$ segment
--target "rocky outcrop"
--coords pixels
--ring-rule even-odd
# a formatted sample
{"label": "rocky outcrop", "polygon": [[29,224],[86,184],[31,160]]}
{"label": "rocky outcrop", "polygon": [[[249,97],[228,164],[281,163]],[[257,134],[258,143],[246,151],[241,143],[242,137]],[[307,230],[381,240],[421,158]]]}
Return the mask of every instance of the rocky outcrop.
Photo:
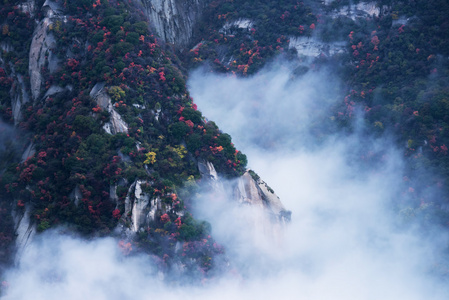
{"label": "rocky outcrop", "polygon": [[69,197],[73,202],[74,200],[75,205],[78,206],[83,196],[82,197],[82,193],[78,185],[76,185],[76,186],[69,196]]}
{"label": "rocky outcrop", "polygon": [[65,17],[61,15],[62,9],[61,4],[57,2],[47,0],[43,5],[43,10],[47,16],[43,20],[39,22],[34,31],[29,56],[29,70],[32,99],[36,101],[40,94],[43,77],[41,73],[43,67],[47,67],[50,73],[54,72],[58,68],[59,60],[56,55],[51,50],[56,47],[56,41],[53,35],[49,29],[56,19],[65,21]]}
{"label": "rocky outcrop", "polygon": [[34,155],[36,151],[33,143],[30,143],[22,154],[21,161],[22,162],[26,161],[26,160]]}
{"label": "rocky outcrop", "polygon": [[291,212],[286,210],[279,198],[270,187],[253,172],[249,170],[237,179],[237,183],[234,189],[234,199],[243,204],[250,204],[250,205],[262,208],[269,214],[273,221],[277,221],[283,223],[290,221]]}
{"label": "rocky outcrop", "polygon": [[160,37],[166,42],[174,44],[178,46],[186,46],[191,40],[193,32],[193,28],[202,14],[203,9],[205,8],[209,0],[142,0],[143,5],[151,23]]}
{"label": "rocky outcrop", "polygon": [[[339,8],[330,13],[331,18],[332,17],[345,16],[355,20],[358,18],[375,17],[386,14],[390,9],[390,7],[386,5],[380,6],[376,2],[372,2],[361,2],[356,4],[346,5]],[[325,0],[323,3],[326,5],[328,5],[335,1],[331,0]]]}
{"label": "rocky outcrop", "polygon": [[227,35],[235,34],[235,31],[243,29],[248,31],[253,27],[254,23],[254,22],[249,19],[243,18],[239,18],[241,19],[226,22],[224,26],[218,31],[221,33]]}
{"label": "rocky outcrop", "polygon": [[98,83],[91,89],[90,95],[97,103],[100,108],[107,110],[110,114],[110,121],[104,124],[103,128],[107,133],[112,134],[121,133],[119,132],[128,133],[128,124],[123,120],[118,112],[114,109],[111,98],[109,96],[106,92],[104,83]]}
{"label": "rocky outcrop", "polygon": [[225,184],[219,177],[212,163],[205,161],[198,161],[198,167],[202,177],[203,183],[207,185],[212,191],[214,193],[218,195],[225,195],[231,193],[232,200],[242,204],[250,205],[253,207],[262,209],[273,223],[282,224],[290,221],[291,213],[290,211],[286,210],[279,198],[267,184],[259,178],[259,176],[249,169],[235,181],[228,182]]}
{"label": "rocky outcrop", "polygon": [[309,37],[290,37],[289,49],[295,48],[297,52],[298,56],[302,56],[314,58],[318,57],[321,55],[332,56],[339,53],[344,53],[345,51],[346,42],[340,42],[328,43],[319,41],[315,38]]}
{"label": "rocky outcrop", "polygon": [[132,207],[132,213],[131,218],[132,224],[131,228],[133,232],[137,232],[141,225],[147,223],[146,219],[150,205],[150,195],[143,192],[141,187],[142,181],[137,181],[135,188],[135,195]]}
{"label": "rocky outcrop", "polygon": [[30,14],[30,16],[34,16],[35,12],[35,1],[33,0],[27,0],[29,1],[25,1],[19,4],[18,7],[20,8],[22,12]]}
{"label": "rocky outcrop", "polygon": [[31,207],[28,203],[24,208],[17,209],[13,211],[13,217],[15,225],[16,241],[16,250],[17,248],[16,260],[20,259],[28,246],[32,240],[36,232],[36,225],[31,222],[30,217]]}
{"label": "rocky outcrop", "polygon": [[[145,181],[137,180],[129,187],[125,202],[125,210],[121,218],[121,224],[119,227],[128,232],[135,233],[144,228],[148,227],[150,223],[156,220],[156,217],[166,213],[172,210],[172,205],[163,202],[159,196],[153,198],[152,196],[144,191],[142,186],[149,183]],[[183,212],[177,212],[177,216],[182,216]]]}
{"label": "rocky outcrop", "polygon": [[12,115],[14,120],[15,125],[16,125],[22,120],[22,116],[21,111],[22,106],[30,100],[30,98],[26,90],[24,81],[22,75],[19,75],[15,76],[15,83],[16,83],[12,88],[10,92],[11,102]]}
{"label": "rocky outcrop", "polygon": [[47,63],[48,65],[48,60],[56,59],[50,50],[52,48],[56,46],[56,42],[52,34],[48,34],[48,27],[52,22],[50,18],[46,17],[38,24],[33,35],[33,37],[30,49],[29,60],[29,68],[31,91],[32,96],[33,100],[36,100],[40,94],[43,77],[42,78],[41,70]]}
{"label": "rocky outcrop", "polygon": [[198,168],[200,172],[203,182],[211,188],[215,193],[223,195],[225,190],[223,184],[219,178],[217,173],[212,163],[204,160],[199,160],[198,163]]}

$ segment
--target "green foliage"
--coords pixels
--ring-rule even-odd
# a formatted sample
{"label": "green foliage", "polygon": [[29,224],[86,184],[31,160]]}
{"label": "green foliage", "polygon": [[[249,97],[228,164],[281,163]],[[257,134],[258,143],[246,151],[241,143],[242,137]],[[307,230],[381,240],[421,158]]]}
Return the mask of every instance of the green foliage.
{"label": "green foliage", "polygon": [[126,35],[126,40],[125,38],[126,42],[127,42],[131,44],[136,45],[139,43],[139,34],[135,32],[131,32]]}
{"label": "green foliage", "polygon": [[204,221],[198,221],[192,218],[193,217],[189,214],[184,218],[183,223],[185,224],[182,224],[179,230],[180,235],[180,239],[183,240],[189,241],[198,239],[209,234],[211,229],[211,228],[210,224]]}
{"label": "green foliage", "polygon": [[195,124],[201,124],[203,120],[203,118],[201,112],[193,109],[191,108],[186,108],[182,111],[182,115],[186,120],[190,120]]}
{"label": "green foliage", "polygon": [[183,122],[175,122],[175,123],[170,125],[168,130],[171,135],[177,140],[182,140],[190,130],[190,128]]}

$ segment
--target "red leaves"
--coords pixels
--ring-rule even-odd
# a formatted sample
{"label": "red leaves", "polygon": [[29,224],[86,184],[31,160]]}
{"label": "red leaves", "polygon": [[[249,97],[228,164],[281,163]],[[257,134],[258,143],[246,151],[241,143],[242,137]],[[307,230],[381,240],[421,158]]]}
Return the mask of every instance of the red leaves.
{"label": "red leaves", "polygon": [[170,218],[167,213],[166,213],[162,215],[160,219],[163,224],[164,222],[164,224],[170,221]]}
{"label": "red leaves", "polygon": [[181,221],[181,217],[178,217],[174,222],[179,230],[180,226],[181,228],[182,222]]}
{"label": "red leaves", "polygon": [[378,35],[374,35],[371,40],[371,42],[374,46],[374,50],[373,48],[374,51],[378,50],[378,45],[380,42],[377,36]]}
{"label": "red leaves", "polygon": [[33,164],[31,164],[31,165],[25,168],[24,168],[19,177],[21,181],[23,181],[27,182],[31,180],[33,173],[36,168],[37,167]]}
{"label": "red leaves", "polygon": [[119,209],[116,209],[112,212],[113,218],[118,219],[120,219],[121,215],[121,214]]}

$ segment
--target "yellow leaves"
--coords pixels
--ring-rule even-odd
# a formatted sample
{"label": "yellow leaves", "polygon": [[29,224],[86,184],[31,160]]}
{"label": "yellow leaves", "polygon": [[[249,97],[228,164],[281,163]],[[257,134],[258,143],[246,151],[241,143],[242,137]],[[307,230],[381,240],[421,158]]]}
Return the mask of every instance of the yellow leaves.
{"label": "yellow leaves", "polygon": [[378,121],[376,121],[375,123],[374,121],[374,126],[380,129],[383,129],[384,127],[382,122]]}
{"label": "yellow leaves", "polygon": [[187,151],[183,145],[179,145],[181,146],[174,147],[173,150],[182,160],[185,156],[186,153],[187,155]]}
{"label": "yellow leaves", "polygon": [[125,92],[121,87],[117,86],[113,86],[108,89],[108,93],[114,101],[118,102],[120,100],[126,96]]}
{"label": "yellow leaves", "polygon": [[2,30],[2,34],[5,35],[9,35],[9,27],[6,23],[4,26],[3,24]]}
{"label": "yellow leaves", "polygon": [[158,228],[159,229],[155,229],[155,233],[160,234],[158,235],[164,236],[168,234],[168,232],[162,229]]}
{"label": "yellow leaves", "polygon": [[145,159],[144,164],[154,164],[156,161],[156,153],[151,151],[146,154],[146,161]]}

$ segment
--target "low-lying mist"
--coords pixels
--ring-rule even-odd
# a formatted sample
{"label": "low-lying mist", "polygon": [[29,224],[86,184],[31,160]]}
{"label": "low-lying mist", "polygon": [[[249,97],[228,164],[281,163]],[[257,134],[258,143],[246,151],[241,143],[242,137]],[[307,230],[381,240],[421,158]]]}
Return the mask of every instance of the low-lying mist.
{"label": "low-lying mist", "polygon": [[191,93],[200,110],[233,138],[237,148],[248,155],[249,165],[280,197],[286,208],[292,211],[292,222],[285,226],[270,227],[257,209],[232,202],[232,193],[221,195],[222,200],[204,194],[195,205],[195,215],[211,223],[213,237],[225,247],[229,266],[223,273],[197,285],[169,284],[177,280],[163,277],[143,254],[124,258],[112,237],[88,242],[48,232],[35,241],[22,258],[19,266],[8,273],[6,279],[9,285],[5,299],[154,299],[303,299],[312,300],[345,299],[350,300],[447,299],[448,289],[438,271],[445,268],[441,249],[447,249],[447,234],[432,227],[423,234],[402,212],[414,196],[404,180],[402,153],[386,138],[371,138],[361,133],[363,127],[351,134],[328,134],[331,120],[321,121],[333,104],[341,98],[338,78],[328,70],[310,71],[301,76],[294,76],[294,67],[278,62],[246,80],[207,73],[200,69],[192,73],[189,82]]}

